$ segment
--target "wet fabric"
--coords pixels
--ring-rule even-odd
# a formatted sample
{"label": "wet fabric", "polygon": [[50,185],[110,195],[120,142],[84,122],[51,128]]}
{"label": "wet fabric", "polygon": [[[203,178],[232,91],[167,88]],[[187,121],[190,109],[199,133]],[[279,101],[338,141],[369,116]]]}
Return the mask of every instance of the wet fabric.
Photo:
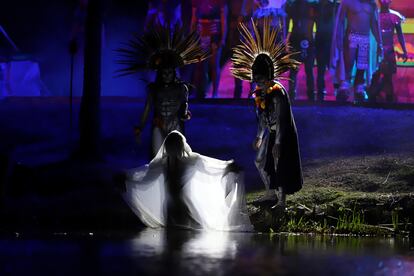
{"label": "wet fabric", "polygon": [[[187,221],[181,218],[176,222],[176,226],[184,228],[226,231],[252,231],[253,228],[248,217],[244,194],[244,188],[242,175],[234,172],[229,172],[229,167],[234,161],[223,161],[194,153],[186,142],[184,136],[181,135],[185,143],[184,156],[179,160],[182,167],[182,175],[179,188],[181,194],[180,203],[185,205],[184,211],[188,217]],[[171,197],[169,190],[166,171],[168,159],[164,143],[154,159],[147,165],[127,171],[126,191],[123,195],[124,199],[143,223],[149,227],[155,228],[168,226],[168,208]]]}

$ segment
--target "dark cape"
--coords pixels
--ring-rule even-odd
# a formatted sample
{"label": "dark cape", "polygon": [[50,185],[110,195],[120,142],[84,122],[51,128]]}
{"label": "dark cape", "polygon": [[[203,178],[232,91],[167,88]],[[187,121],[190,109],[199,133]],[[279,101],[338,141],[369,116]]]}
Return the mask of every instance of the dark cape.
{"label": "dark cape", "polygon": [[275,132],[269,132],[269,128],[267,128],[261,145],[257,153],[256,164],[264,182],[268,181],[270,190],[281,186],[286,194],[292,194],[300,190],[303,184],[303,178],[302,173],[298,139],[296,126],[292,112],[289,98],[285,90],[281,88],[283,90],[266,95],[266,102],[270,102],[272,97],[277,97],[277,99],[280,103],[280,130],[282,134],[280,141],[280,155],[276,172],[275,173],[272,152],[275,139]]}

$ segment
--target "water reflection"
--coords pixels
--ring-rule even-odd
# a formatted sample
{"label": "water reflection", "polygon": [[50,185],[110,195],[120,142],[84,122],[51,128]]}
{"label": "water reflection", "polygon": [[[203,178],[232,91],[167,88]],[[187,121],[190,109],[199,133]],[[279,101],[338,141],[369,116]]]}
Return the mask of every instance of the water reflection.
{"label": "water reflection", "polygon": [[[242,233],[214,232],[169,231],[146,229],[130,242],[134,256],[138,259],[143,256],[151,256],[165,266],[159,272],[173,271],[180,273],[229,275],[234,274],[265,274],[269,275],[304,274],[311,272],[322,275],[346,275],[389,274],[404,275],[414,273],[414,254],[409,248],[409,240],[405,239],[356,237],[297,235],[277,235]],[[191,271],[196,267],[196,272]]]}
{"label": "water reflection", "polygon": [[168,231],[161,229],[155,229],[147,228],[139,233],[137,237],[131,240],[131,250],[137,255],[145,256],[154,255],[165,253],[165,251],[171,251],[175,252],[179,251],[185,256],[193,256],[197,255],[210,258],[233,258],[237,252],[237,250],[241,245],[250,241],[254,235],[253,233],[233,233],[217,231],[194,231],[180,230]]}
{"label": "water reflection", "polygon": [[0,238],[0,275],[10,274],[79,275],[85,272],[90,275],[112,274],[131,275],[169,275],[173,274],[206,275],[301,275],[305,274],[326,275],[414,275],[414,253],[410,248],[408,239],[318,236],[306,235],[295,236],[291,235],[274,235],[250,233],[171,231],[144,229],[132,237],[127,235],[81,236],[70,234],[64,236],[35,239],[25,239],[24,234],[17,238]]}

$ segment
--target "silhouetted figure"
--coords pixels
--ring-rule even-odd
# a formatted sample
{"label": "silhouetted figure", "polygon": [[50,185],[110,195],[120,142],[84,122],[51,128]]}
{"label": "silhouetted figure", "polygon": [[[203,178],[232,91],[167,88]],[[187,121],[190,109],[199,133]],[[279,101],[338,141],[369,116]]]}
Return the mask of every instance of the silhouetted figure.
{"label": "silhouetted figure", "polygon": [[385,92],[387,102],[394,102],[395,100],[394,90],[392,78],[397,71],[396,56],[394,49],[394,30],[397,34],[399,42],[403,51],[402,57],[404,62],[406,62],[408,58],[407,51],[401,25],[405,19],[400,13],[389,8],[391,1],[389,0],[380,0],[380,8],[381,6],[379,17],[380,28],[382,37],[384,57],[380,65],[379,70],[373,74],[369,95],[369,99],[373,102],[375,102],[377,97],[381,91]]}
{"label": "silhouetted figure", "polygon": [[147,87],[147,96],[143,114],[140,123],[134,129],[137,140],[139,141],[149,115],[153,110],[152,128],[151,126],[152,136],[152,149],[151,158],[153,158],[158,151],[164,139],[171,131],[176,130],[184,133],[184,121],[191,119],[191,114],[188,109],[188,105],[189,85],[179,79],[175,69],[186,65],[199,62],[203,60],[207,57],[207,52],[202,49],[198,37],[197,33],[184,34],[183,30],[179,25],[175,25],[172,30],[170,25],[157,25],[146,31],[142,37],[136,37],[130,41],[127,47],[118,49],[120,58],[117,62],[124,66],[119,71],[121,75],[134,74],[141,71],[148,70],[156,71],[156,77],[154,81],[149,83]]}
{"label": "silhouetted figure", "polygon": [[315,44],[317,67],[317,99],[322,102],[325,98],[326,93],[325,78],[325,73],[329,66],[330,54],[332,41],[333,31],[335,23],[336,10],[338,5],[336,0],[320,0],[317,5],[316,24]]}
{"label": "silhouetted figure", "polygon": [[191,218],[190,213],[183,197],[183,192],[185,169],[185,163],[181,161],[184,156],[184,142],[181,136],[178,132],[173,132],[166,137],[164,145],[167,158],[167,162],[165,170],[166,180],[165,178],[167,194],[167,227],[174,227],[178,225],[190,225],[194,227],[196,226],[196,222]]}
{"label": "silhouetted figure", "polygon": [[243,24],[241,30],[242,37],[246,39],[243,43],[236,47],[232,58],[234,67],[232,71],[233,75],[244,80],[249,80],[256,84],[256,89],[252,92],[255,102],[258,125],[256,137],[253,143],[253,147],[257,152],[255,163],[266,189],[266,198],[274,200],[275,190],[278,190],[278,202],[277,206],[284,208],[285,204],[286,194],[291,194],[301,189],[303,180],[296,126],[292,112],[289,97],[279,81],[281,74],[289,70],[295,70],[299,63],[291,58],[291,54],[286,50],[286,45],[284,41],[277,42],[277,29],[271,27],[269,20],[265,19],[262,28],[251,31]]}
{"label": "silhouetted figure", "polygon": [[269,18],[272,27],[280,29],[278,36],[278,41],[286,39],[287,29],[286,20],[287,14],[285,8],[286,0],[255,0],[256,8],[253,13],[252,17],[254,18],[255,22],[258,22],[258,26],[260,26],[264,23],[261,21],[265,18]]}
{"label": "silhouetted figure", "polygon": [[130,170],[127,174],[126,191],[123,195],[127,203],[144,224],[151,228],[165,227],[230,231],[249,231],[253,229],[248,216],[244,195],[244,188],[241,176],[233,161],[223,161],[194,153],[186,142],[185,137],[176,130],[169,134],[155,157],[148,165]]}
{"label": "silhouetted figure", "polygon": [[182,24],[181,5],[180,0],[153,0],[148,3],[148,10],[147,15],[145,19],[145,23],[144,30],[147,31],[155,25],[162,25],[169,24],[170,26],[174,26],[177,24],[181,26]]}
{"label": "silhouetted figure", "polygon": [[[378,44],[377,56],[382,56],[382,43],[381,34],[379,30],[378,14],[377,7],[375,0],[342,0],[338,10],[333,41],[334,45],[331,60],[331,66],[338,71],[337,77],[341,82],[336,96],[338,101],[347,101],[351,88],[351,82],[352,72],[355,64],[357,70],[353,86],[355,101],[361,102],[366,100],[367,96],[365,90],[365,85],[364,74],[369,72],[370,59],[369,54],[371,45],[370,40],[370,32],[372,32]],[[372,77],[368,75],[367,78]]]}
{"label": "silhouetted figure", "polygon": [[[315,46],[313,34],[313,27],[315,22],[316,8],[315,4],[305,0],[289,0],[286,4],[286,11],[288,15],[287,20],[287,25],[292,19],[292,30],[289,38],[289,42],[293,52],[299,52],[293,57],[297,60],[304,63],[306,78],[306,93],[309,100],[314,102],[314,79],[313,70],[315,58]],[[298,70],[290,70],[289,95],[291,99],[295,99],[297,92],[297,78]]]}
{"label": "silhouetted figure", "polygon": [[[228,0],[227,4],[229,8],[228,17],[229,25],[228,32],[227,41],[225,49],[226,49],[225,53],[225,60],[230,59],[232,54],[232,48],[239,43],[240,39],[238,28],[238,24],[245,21],[248,18],[250,18],[249,14],[250,15],[253,8],[253,0],[240,0],[238,1]],[[234,78],[234,98],[240,98],[242,94],[242,82],[239,78]]]}
{"label": "silhouetted figure", "polygon": [[195,83],[197,87],[197,98],[205,98],[207,87],[206,77],[209,76],[212,84],[212,97],[215,98],[218,96],[218,87],[220,79],[220,73],[221,69],[220,64],[222,49],[225,44],[227,32],[227,22],[226,18],[227,8],[225,0],[192,0],[191,30],[193,31],[197,30],[201,38],[202,47],[210,52],[210,57],[204,62],[198,64],[198,68],[195,72]]}

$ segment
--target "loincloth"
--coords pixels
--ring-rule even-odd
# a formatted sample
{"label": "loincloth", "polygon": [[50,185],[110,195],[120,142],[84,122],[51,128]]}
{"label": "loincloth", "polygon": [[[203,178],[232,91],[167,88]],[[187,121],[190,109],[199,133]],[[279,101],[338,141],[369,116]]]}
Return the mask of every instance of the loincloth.
{"label": "loincloth", "polygon": [[362,70],[367,70],[369,67],[369,57],[370,43],[370,39],[369,35],[355,33],[351,33],[348,35],[349,47],[351,49],[357,49],[357,58],[356,63],[357,69]]}

